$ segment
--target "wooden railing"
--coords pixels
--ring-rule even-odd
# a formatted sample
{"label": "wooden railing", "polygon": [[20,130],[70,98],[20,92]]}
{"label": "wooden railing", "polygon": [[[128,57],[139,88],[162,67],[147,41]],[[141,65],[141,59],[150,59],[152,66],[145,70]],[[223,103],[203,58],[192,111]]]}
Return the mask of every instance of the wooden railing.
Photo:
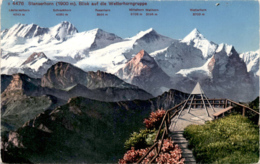
{"label": "wooden railing", "polygon": [[[184,108],[188,105],[190,105],[191,100],[187,100],[183,101],[179,104],[168,110],[166,112],[159,127],[154,143],[148,150],[137,162],[137,163],[141,163],[149,154],[151,151],[155,151],[155,156],[149,162],[149,163],[153,163],[158,156],[160,154],[163,143],[163,140],[168,136],[169,132],[169,127],[171,123],[171,119],[176,116],[180,112],[182,108]],[[242,115],[245,116],[246,110],[248,110],[256,114],[260,115],[260,113],[242,104],[240,104],[232,100],[228,99],[208,99],[212,106],[217,107],[221,107],[225,108],[229,106],[235,106],[242,107]],[[195,107],[198,105],[203,105],[202,101],[204,101],[201,99],[194,99],[192,102],[191,106]],[[161,137],[160,136],[161,131],[163,128],[163,133]]]}
{"label": "wooden railing", "polygon": [[249,107],[242,104],[239,104],[239,103],[229,99],[226,99],[226,105],[227,103],[226,108],[229,104],[229,106],[234,106],[234,104],[243,108],[242,111],[243,109],[242,115],[245,116],[246,109],[247,110],[248,110],[256,114],[260,115],[260,113],[256,111]]}
{"label": "wooden railing", "polygon": [[[145,158],[146,157],[148,156],[151,151],[155,151],[155,155],[151,160],[149,163],[153,163],[154,161],[158,156],[160,154],[163,143],[163,139],[164,140],[167,135],[168,137],[169,132],[169,128],[171,121],[172,118],[178,114],[178,112],[182,109],[180,109],[182,106],[186,101],[184,101],[179,104],[168,110],[166,112],[159,127],[154,143],[148,150],[137,162],[137,163],[141,163]],[[163,129],[163,133],[161,137],[160,138],[160,134],[162,129]],[[174,110],[174,112],[170,117],[170,113],[173,112]]]}

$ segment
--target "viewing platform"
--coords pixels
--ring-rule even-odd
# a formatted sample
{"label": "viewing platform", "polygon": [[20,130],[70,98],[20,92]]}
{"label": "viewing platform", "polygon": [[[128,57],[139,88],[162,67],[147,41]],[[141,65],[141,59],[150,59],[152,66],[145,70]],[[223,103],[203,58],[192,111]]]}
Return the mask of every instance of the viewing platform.
{"label": "viewing platform", "polygon": [[169,128],[170,132],[179,131],[184,131],[184,130],[187,126],[192,124],[201,125],[205,123],[207,121],[213,120],[214,118],[213,113],[219,112],[223,110],[223,108],[214,108],[214,109],[216,112],[212,111],[214,110],[208,109],[208,112],[210,116],[210,118],[207,114],[204,108],[191,108],[189,113],[187,108],[183,110],[178,119],[178,116],[176,116],[171,120],[171,124]]}
{"label": "viewing platform", "polygon": [[[208,99],[206,96],[199,83],[197,83],[187,100],[183,101],[172,108],[167,110],[162,120],[153,144],[148,150],[136,163],[141,163],[148,155],[152,151],[154,152],[154,156],[149,163],[153,163],[158,156],[161,152],[163,141],[167,137],[172,139],[175,143],[179,145],[182,150],[182,156],[185,160],[185,163],[194,164],[196,163],[195,159],[191,150],[188,149],[188,141],[184,138],[183,133],[185,128],[190,125],[200,125],[205,124],[205,122],[224,117],[226,113],[232,113],[241,114],[242,116],[246,116],[251,114],[255,114],[260,115],[260,114],[249,107],[229,99]],[[163,129],[162,136],[160,134]],[[259,123],[260,126],[260,120]]]}

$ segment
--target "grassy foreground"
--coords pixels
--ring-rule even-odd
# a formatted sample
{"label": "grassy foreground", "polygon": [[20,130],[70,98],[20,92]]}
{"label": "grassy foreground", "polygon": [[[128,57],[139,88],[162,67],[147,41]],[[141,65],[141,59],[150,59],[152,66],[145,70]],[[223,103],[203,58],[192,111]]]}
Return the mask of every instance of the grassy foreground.
{"label": "grassy foreground", "polygon": [[204,163],[247,163],[245,164],[253,163],[257,163],[259,158],[259,131],[258,126],[254,124],[248,119],[240,115],[231,115],[224,118],[209,122],[203,125],[191,125],[185,128],[184,135],[189,141],[189,143],[192,149],[197,162]]}

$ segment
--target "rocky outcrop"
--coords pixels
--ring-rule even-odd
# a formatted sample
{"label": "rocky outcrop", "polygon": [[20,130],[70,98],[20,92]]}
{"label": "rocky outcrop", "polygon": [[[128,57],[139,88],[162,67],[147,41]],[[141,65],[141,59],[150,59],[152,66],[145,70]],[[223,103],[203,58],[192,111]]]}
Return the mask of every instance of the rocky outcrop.
{"label": "rocky outcrop", "polygon": [[80,96],[92,99],[104,101],[109,102],[121,101],[126,100],[136,100],[134,99],[143,100],[147,100],[153,97],[152,95],[141,89],[137,88],[129,88],[109,87],[99,88],[93,89],[89,89],[85,86],[80,84],[77,84],[77,85],[68,91],[68,93],[70,96],[71,97]]}
{"label": "rocky outcrop", "polygon": [[138,87],[127,83],[120,79],[116,76],[115,75],[100,71],[95,72],[91,71],[89,71],[87,77],[87,82],[88,80],[87,87],[91,89],[100,88],[110,87],[125,88],[132,88],[137,89]]}
{"label": "rocky outcrop", "polygon": [[[35,79],[23,74],[14,74],[13,76],[12,74],[12,79],[11,81],[4,91],[1,95],[3,97],[9,97],[17,95],[19,92],[19,95],[32,94],[32,92],[34,92],[40,84],[40,79]],[[3,98],[2,101],[4,101]]]}
{"label": "rocky outcrop", "polygon": [[163,94],[149,100],[152,102],[153,106],[152,110],[153,109],[154,110],[163,108],[164,109],[169,109],[180,103],[188,98],[189,94],[173,89],[171,89],[168,91],[163,93]]}
{"label": "rocky outcrop", "polygon": [[93,71],[85,72],[82,70],[76,67],[71,64],[63,62],[58,62],[50,68],[47,72],[42,78],[41,86],[46,87],[61,89],[67,89],[76,85],[79,84],[83,85],[90,89],[103,88],[109,87],[126,88],[136,88],[138,87],[129,84],[120,79],[114,75],[100,71],[94,72]]}
{"label": "rocky outcrop", "polygon": [[57,63],[48,69],[48,71],[44,75],[41,80],[41,85],[42,87],[46,87],[60,89],[65,89],[69,87],[71,87],[77,84],[81,84],[86,85],[87,83],[87,78],[86,80],[87,74],[87,73],[80,69],[76,67],[71,64],[63,62],[59,62]]}

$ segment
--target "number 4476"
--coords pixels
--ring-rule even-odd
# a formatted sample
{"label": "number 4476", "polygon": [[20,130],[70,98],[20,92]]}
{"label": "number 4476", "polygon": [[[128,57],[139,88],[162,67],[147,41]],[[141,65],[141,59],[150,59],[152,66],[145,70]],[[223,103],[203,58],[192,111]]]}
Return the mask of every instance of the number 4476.
{"label": "number 4476", "polygon": [[18,1],[11,3],[14,5],[24,5],[24,2]]}

